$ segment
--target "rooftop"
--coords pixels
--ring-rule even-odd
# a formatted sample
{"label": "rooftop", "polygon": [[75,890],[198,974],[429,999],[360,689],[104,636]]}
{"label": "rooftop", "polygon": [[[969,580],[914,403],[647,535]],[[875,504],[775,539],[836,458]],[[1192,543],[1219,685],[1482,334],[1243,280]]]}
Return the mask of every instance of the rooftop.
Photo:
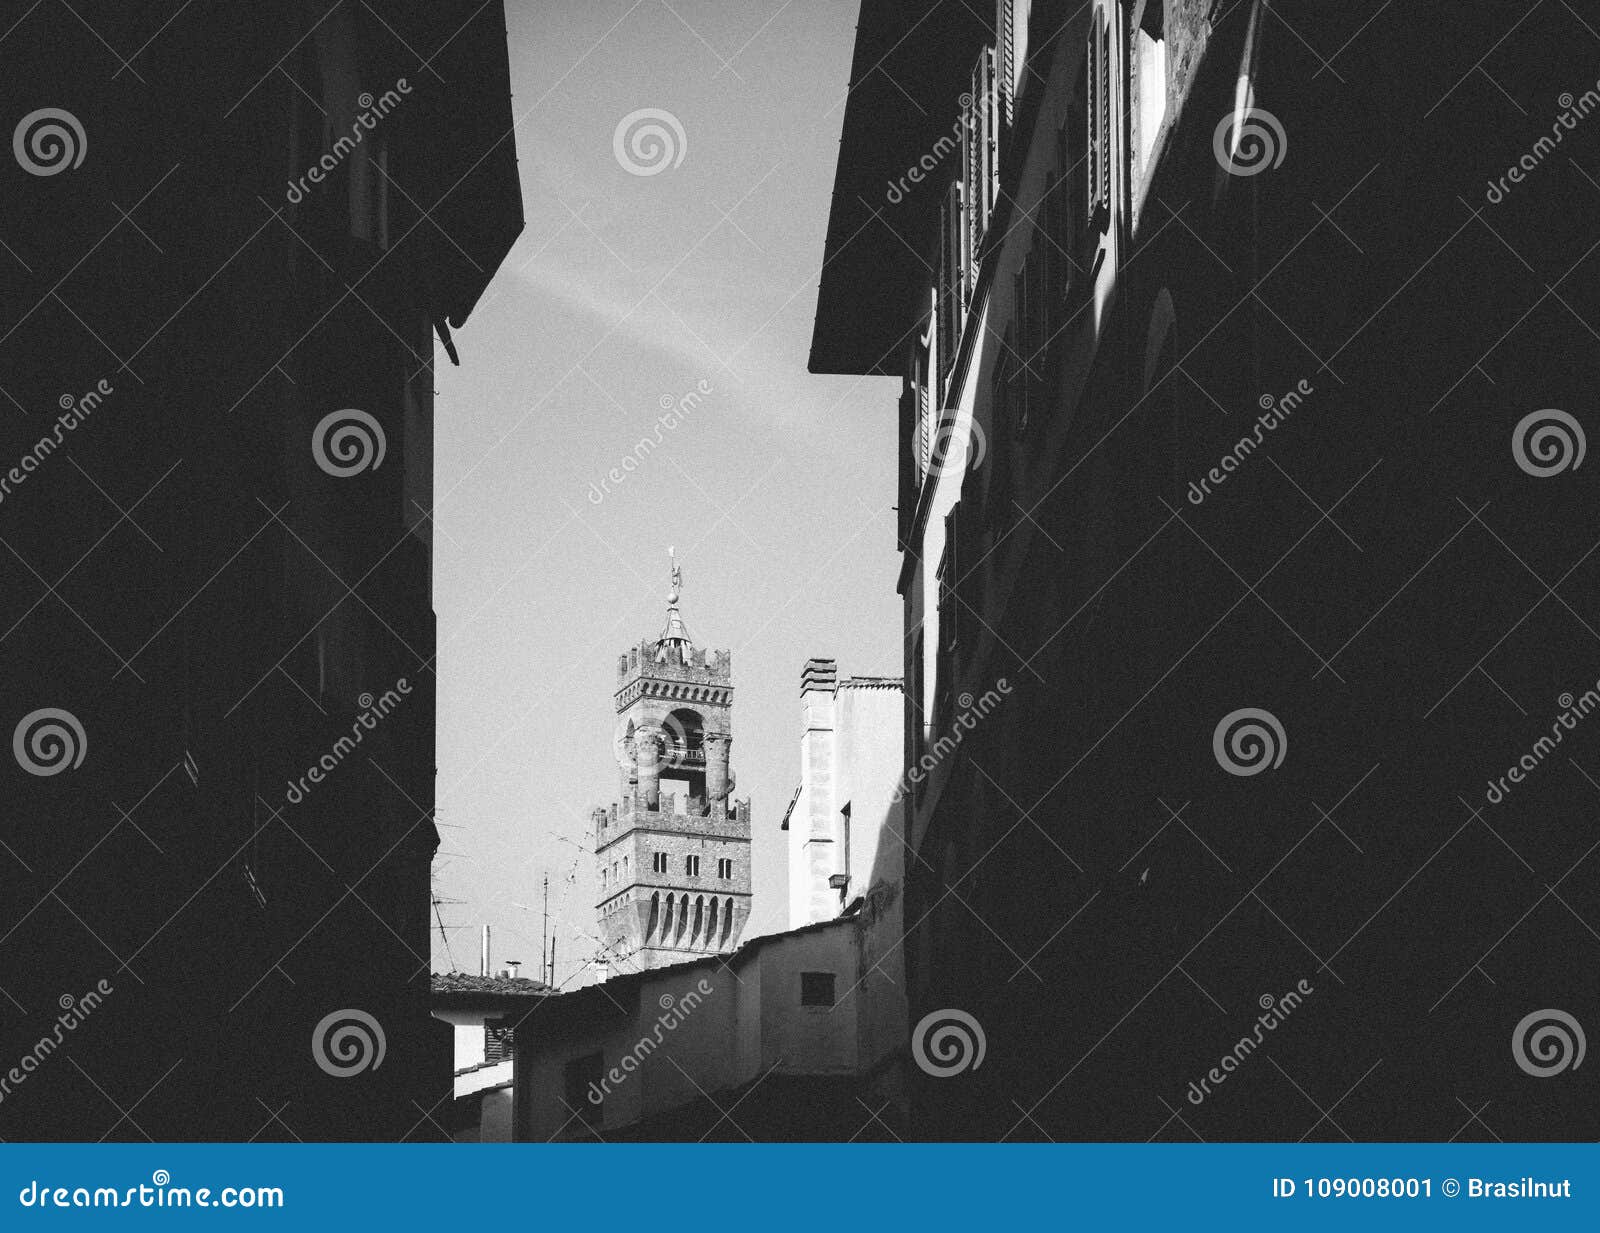
{"label": "rooftop", "polygon": [[430,992],[436,996],[442,994],[477,994],[502,995],[545,996],[555,991],[544,983],[530,978],[514,977],[504,973],[494,976],[485,976],[460,972],[431,973]]}
{"label": "rooftop", "polygon": [[809,368],[815,373],[900,375],[905,347],[926,313],[929,275],[922,255],[934,254],[940,202],[962,159],[952,134],[962,92],[971,89],[973,63],[980,47],[992,38],[994,8],[964,4],[909,4],[901,0],[862,0],[825,242]]}

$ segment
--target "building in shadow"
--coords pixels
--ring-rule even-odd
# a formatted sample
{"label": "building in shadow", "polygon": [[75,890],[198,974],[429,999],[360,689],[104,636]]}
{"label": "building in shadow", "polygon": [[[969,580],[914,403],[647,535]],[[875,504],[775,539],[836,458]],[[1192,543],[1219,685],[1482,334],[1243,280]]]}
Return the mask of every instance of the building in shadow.
{"label": "building in shadow", "polygon": [[[709,950],[684,962],[649,965],[540,1002],[513,1022],[516,1138],[528,1140],[873,1140],[904,1134],[906,1042],[900,907],[900,682],[889,678],[839,678],[834,660],[808,660],[802,678],[801,783],[781,824],[804,875],[792,880],[788,931],[756,937],[730,951]],[[641,648],[652,660],[663,643]],[[614,858],[598,850],[604,868]]]}
{"label": "building in shadow", "polygon": [[1559,725],[1562,754],[1508,794],[1498,779],[1600,675],[1593,594],[1595,473],[1582,463],[1600,332],[1595,216],[1600,150],[1594,35],[1571,6],[1290,5],[1259,0],[1040,0],[926,7],[862,0],[820,287],[811,369],[900,378],[899,532],[906,657],[906,971],[911,1023],[967,1022],[966,1059],[912,1070],[911,1133],[922,1138],[1443,1139],[1492,1133],[1465,1114],[1491,1100],[1499,1138],[1593,1137],[1594,1078],[1531,1083],[1511,1043],[1523,1016],[1547,1006],[1592,1023],[1600,1006],[1565,955],[1596,956],[1595,922],[1574,897],[1599,879],[1589,822],[1600,729]]}
{"label": "building in shadow", "polygon": [[0,1105],[5,1139],[390,1139],[436,1137],[449,1095],[448,1030],[429,1017],[429,863],[438,841],[434,826],[435,636],[431,597],[435,340],[447,353],[522,225],[502,5],[337,4],[327,0],[272,0],[241,17],[231,6],[37,5],[6,19],[0,115],[13,142],[0,170],[0,469],[16,469],[0,503],[0,692],[15,756],[6,758],[0,960],[7,1052],[30,1052],[69,1000],[109,985],[91,1014]]}

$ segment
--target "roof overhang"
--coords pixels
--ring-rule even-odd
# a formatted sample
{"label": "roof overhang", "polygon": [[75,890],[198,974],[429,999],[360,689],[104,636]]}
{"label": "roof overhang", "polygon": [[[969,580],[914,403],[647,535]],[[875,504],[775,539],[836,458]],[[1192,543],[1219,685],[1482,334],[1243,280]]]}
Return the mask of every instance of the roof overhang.
{"label": "roof overhang", "polygon": [[959,150],[949,151],[949,139],[955,135],[962,93],[970,89],[972,69],[980,48],[990,40],[993,5],[972,7],[957,0],[862,0],[826,238],[809,368],[814,373],[899,375],[903,348],[925,312],[941,197],[960,164]]}

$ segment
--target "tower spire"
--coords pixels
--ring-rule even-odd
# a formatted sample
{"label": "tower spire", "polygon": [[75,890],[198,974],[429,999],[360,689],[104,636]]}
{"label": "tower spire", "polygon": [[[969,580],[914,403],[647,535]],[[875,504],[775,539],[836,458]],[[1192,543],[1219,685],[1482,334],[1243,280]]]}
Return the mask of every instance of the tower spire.
{"label": "tower spire", "polygon": [[682,583],[682,572],[675,555],[675,549],[669,545],[670,574],[667,608],[666,625],[658,644],[657,655],[658,662],[674,661],[686,664],[693,649],[692,641],[678,608]]}

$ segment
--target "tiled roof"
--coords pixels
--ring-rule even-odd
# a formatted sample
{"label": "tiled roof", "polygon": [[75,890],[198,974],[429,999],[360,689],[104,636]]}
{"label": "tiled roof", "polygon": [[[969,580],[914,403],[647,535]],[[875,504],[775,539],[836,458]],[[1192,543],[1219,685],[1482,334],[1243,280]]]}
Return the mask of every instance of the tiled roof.
{"label": "tiled roof", "polygon": [[484,976],[459,972],[432,973],[430,980],[430,989],[433,994],[450,993],[480,994],[545,995],[552,992],[545,983],[528,978],[504,976]]}

